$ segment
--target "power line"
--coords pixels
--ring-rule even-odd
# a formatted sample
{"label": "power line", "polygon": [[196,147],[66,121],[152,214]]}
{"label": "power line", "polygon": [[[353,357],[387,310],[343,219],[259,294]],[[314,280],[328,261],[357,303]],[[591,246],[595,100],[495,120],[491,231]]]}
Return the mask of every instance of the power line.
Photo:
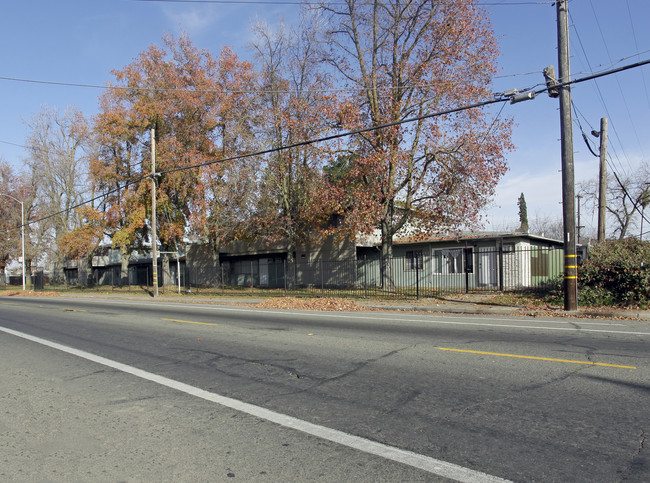
{"label": "power line", "polygon": [[[627,189],[620,179],[608,155],[607,163],[623,193],[623,198],[628,197],[632,203],[632,212],[637,211],[646,222],[650,223],[643,211],[638,209],[639,200],[635,200],[629,193]],[[572,105],[576,114],[576,121],[582,134],[582,136],[589,150],[595,157],[599,157],[592,148],[589,137],[585,132],[577,116],[578,110],[574,103],[572,101]],[[584,115],[580,114],[585,120]]]}
{"label": "power line", "polygon": [[[620,145],[623,150],[623,155],[627,162],[628,166],[632,166],[623,148],[623,144],[621,140],[612,117],[606,104],[604,96],[597,82],[594,82],[595,89],[606,113],[615,136]],[[586,62],[589,69],[593,71],[592,67],[583,44],[575,22],[569,12],[576,37]],[[617,151],[613,143],[610,142],[610,146],[621,168],[622,168],[622,163],[619,158]]]}
{"label": "power line", "polygon": [[[90,88],[94,89],[124,91],[149,92],[177,92],[203,94],[252,94],[256,95],[275,94],[288,94],[301,92],[301,89],[248,89],[234,90],[212,89],[188,89],[184,87],[174,88],[127,86],[121,86],[109,84],[105,85],[57,81],[53,81],[5,76],[0,76],[0,80],[15,82],[70,87]],[[353,87],[351,88],[311,89],[302,89],[314,93],[362,92],[368,90],[363,87]],[[411,89],[421,87],[429,87],[445,82],[445,81],[435,82],[412,84],[405,86],[398,86],[399,90]],[[382,89],[395,89],[391,86],[379,87]],[[501,76],[504,77],[513,77],[526,74],[515,74],[511,76]]]}
{"label": "power line", "polygon": [[[626,3],[627,7],[628,15],[630,22],[632,34],[635,43],[635,47],[638,51],[638,42],[635,29],[631,11],[629,3],[629,0],[627,0]],[[645,74],[641,70],[641,75],[644,87],[644,90],[646,95],[646,99],[648,103],[648,107],[650,107],[650,96],[648,92],[648,87],[646,81]]]}
{"label": "power line", "polygon": [[[645,159],[645,153],[636,128],[636,125],[632,119],[632,118],[628,103],[620,82],[619,78],[615,76],[616,81],[619,88],[620,93],[630,121],[631,125],[642,154]],[[596,21],[604,47],[610,62],[612,62],[611,55],[609,49],[608,44],[604,36],[598,17],[594,8],[593,3],[589,2]]]}
{"label": "power line", "polygon": [[0,143],[22,148],[27,149],[31,149],[26,146],[21,144],[11,142],[2,140],[0,140]]}
{"label": "power line", "polygon": [[[99,84],[47,80],[9,76],[0,76],[1,81],[69,87],[85,88],[107,90],[137,91],[148,92],[171,92],[231,94],[285,94],[298,92],[298,89],[285,89],[281,90],[269,89],[246,89],[234,90],[212,89],[188,89],[184,87],[179,88],[171,87],[170,88],[129,86],[123,86],[108,84],[103,85]],[[587,59],[590,71],[576,72],[573,75],[587,75],[609,69],[622,62],[649,52],[650,48],[621,58],[607,66],[598,65],[602,70],[594,70]],[[365,88],[334,88],[330,89],[310,89],[310,92],[329,92],[333,93],[340,92],[365,91]],[[494,76],[494,79],[539,75],[539,71],[532,71],[523,73],[505,74]],[[437,83],[422,83],[403,87],[404,88],[423,87],[435,85]],[[587,56],[577,31],[574,27],[585,58]],[[544,83],[539,83],[534,86],[519,90],[524,91],[530,90]],[[162,1],[160,0],[133,0],[137,1]]]}
{"label": "power line", "polygon": [[277,152],[342,138],[388,128],[404,124],[455,113],[471,109],[474,109],[501,102],[505,102],[509,99],[500,98],[490,99],[491,100],[482,101],[468,105],[437,112],[414,117],[377,126],[370,127],[327,136],[315,139],[302,141],[253,153],[241,155],[223,159],[211,161],[190,166],[170,169],[158,172],[158,174],[164,174],[203,167],[219,163],[232,161],[270,154]]}
{"label": "power line", "polygon": [[[106,90],[146,92],[177,92],[203,94],[252,94],[256,95],[273,94],[288,94],[302,92],[298,89],[248,89],[234,90],[212,89],[188,89],[184,87],[174,88],[149,87],[108,85],[43,80],[5,76],[0,76],[0,80],[15,82],[70,87],[88,88]],[[317,93],[360,92],[365,92],[367,89],[363,87],[353,87],[351,88],[311,89],[306,89],[310,92]],[[410,89],[421,87],[430,87],[444,82],[443,80],[438,82],[433,82],[413,84],[397,88],[401,90]],[[514,77],[530,74],[514,74],[496,77],[494,78]],[[379,87],[382,89],[395,89],[391,86]],[[534,73],[539,76],[539,71]],[[532,88],[522,89],[523,90],[529,90]],[[539,83],[535,87],[543,84]]]}
{"label": "power line", "polygon": [[[313,5],[320,5],[324,2],[267,0],[132,0],[145,3],[166,3],[189,4],[208,4],[259,5],[286,5],[290,6]],[[535,5],[551,5],[555,2],[551,0],[541,1],[516,1],[512,2],[478,1],[476,5],[485,6],[512,6]],[[344,2],[325,2],[329,5],[344,5]],[[451,3],[457,0],[450,0],[442,3]]]}
{"label": "power line", "polygon": [[[211,165],[271,154],[277,152],[327,141],[333,140],[413,122],[483,107],[502,102],[513,102],[512,98],[506,97],[499,97],[437,112],[410,118],[377,126],[341,133],[304,141],[247,154],[220,159],[194,165],[170,169],[158,172],[157,174],[164,174],[199,168]],[[110,195],[150,177],[152,175],[144,175],[134,180],[125,182],[125,184],[68,208],[26,223],[24,225],[29,225],[43,221],[63,213],[73,210],[89,203],[104,199]],[[650,64],[650,59],[613,69],[561,83],[556,84],[554,88],[580,83],[616,73]],[[549,88],[543,88],[531,92],[533,99],[536,95],[547,92]]]}
{"label": "power line", "polygon": [[[455,113],[466,110],[478,108],[501,102],[505,103],[509,99],[496,98],[459,107],[385,124],[331,135],[315,139],[307,140],[256,152],[211,161],[194,165],[170,169],[156,172],[156,175],[166,174],[193,169],[199,168],[220,163],[235,161],[274,153],[308,145],[329,141],[355,135],[396,126],[399,125]],[[121,186],[64,210],[24,223],[28,225],[46,220],[65,212],[70,211],[92,202],[104,199],[114,193],[124,189],[143,180],[151,177],[151,175],[144,175],[132,181],[128,181],[122,186]]]}

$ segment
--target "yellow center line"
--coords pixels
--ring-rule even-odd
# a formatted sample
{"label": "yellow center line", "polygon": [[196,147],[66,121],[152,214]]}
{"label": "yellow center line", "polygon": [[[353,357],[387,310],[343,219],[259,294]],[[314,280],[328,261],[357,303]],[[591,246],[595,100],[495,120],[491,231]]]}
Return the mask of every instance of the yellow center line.
{"label": "yellow center line", "polygon": [[85,309],[81,309],[65,308],[60,309],[63,311],[81,312],[87,312],[87,310]]}
{"label": "yellow center line", "polygon": [[638,369],[634,366],[630,366],[584,361],[578,361],[562,359],[528,356],[512,354],[496,353],[479,351],[437,347],[439,350],[486,355],[527,359],[548,361],[578,364],[601,366],[628,369]]}
{"label": "yellow center line", "polygon": [[19,306],[22,304],[16,303],[6,302],[2,302],[2,304],[7,305]]}
{"label": "yellow center line", "polygon": [[177,322],[182,323],[186,323],[204,325],[209,325],[214,326],[219,324],[209,323],[200,322],[183,320],[176,319],[172,319],[164,318],[161,320]]}

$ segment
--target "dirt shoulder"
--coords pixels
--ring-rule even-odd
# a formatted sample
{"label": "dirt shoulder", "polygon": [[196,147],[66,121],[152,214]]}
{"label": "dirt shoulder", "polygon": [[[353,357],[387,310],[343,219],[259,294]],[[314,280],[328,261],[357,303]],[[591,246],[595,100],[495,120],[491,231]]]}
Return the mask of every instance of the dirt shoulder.
{"label": "dirt shoulder", "polygon": [[0,296],[18,296],[41,297],[59,297],[61,293],[49,291],[40,291],[24,290],[26,291],[18,290],[0,291]]}

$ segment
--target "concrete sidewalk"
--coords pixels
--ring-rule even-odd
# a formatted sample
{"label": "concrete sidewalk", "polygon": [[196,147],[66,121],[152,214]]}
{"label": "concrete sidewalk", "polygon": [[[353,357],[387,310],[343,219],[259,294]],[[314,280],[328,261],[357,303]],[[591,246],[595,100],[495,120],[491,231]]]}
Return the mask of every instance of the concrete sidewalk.
{"label": "concrete sidewalk", "polygon": [[461,301],[453,300],[433,301],[429,300],[410,302],[393,302],[385,303],[368,301],[360,303],[371,308],[386,310],[404,310],[475,315],[496,315],[542,317],[575,317],[598,318],[623,318],[650,321],[650,310],[633,309],[601,308],[580,307],[577,311],[565,311],[561,308],[536,308],[520,306],[501,305],[493,303],[474,300],[470,299]]}

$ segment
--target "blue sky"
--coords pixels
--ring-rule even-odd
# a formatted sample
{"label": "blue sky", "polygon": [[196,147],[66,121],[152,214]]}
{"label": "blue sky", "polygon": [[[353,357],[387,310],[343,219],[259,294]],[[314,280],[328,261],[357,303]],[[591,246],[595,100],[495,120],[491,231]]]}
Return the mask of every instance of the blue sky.
{"label": "blue sky", "polygon": [[[76,84],[103,85],[112,78],[110,70],[122,68],[153,43],[159,43],[163,34],[187,32],[195,46],[218,53],[223,45],[229,45],[241,56],[249,56],[250,24],[256,17],[272,24],[282,18],[289,22],[297,16],[298,6],[255,3],[181,3],[127,0],[23,0],[3,3],[0,12],[0,77]],[[499,229],[515,225],[517,221],[517,199],[523,191],[527,201],[529,217],[561,217],[559,121],[558,101],[545,95],[528,102],[506,106],[501,115],[512,117],[516,124],[513,139],[517,149],[509,155],[510,171],[499,185],[494,203],[487,211],[488,227]],[[572,78],[650,58],[650,2],[646,0],[572,0],[569,4],[571,27],[570,34]],[[650,153],[650,65],[572,87],[572,97],[585,130],[598,129],[600,117],[609,117],[611,164],[620,172],[632,172]],[[556,12],[550,0],[480,0],[488,12],[501,47],[500,76],[494,80],[493,91],[500,92],[512,88],[524,89],[543,82],[541,70],[551,64],[557,66]],[[100,88],[64,86],[0,79],[0,157],[19,167],[26,154],[23,148],[27,132],[25,122],[43,106],[62,109],[73,104],[89,117],[96,112]],[[574,142],[576,181],[596,177],[599,161],[589,153],[574,121]],[[594,227],[596,219],[583,211],[583,224]]]}

